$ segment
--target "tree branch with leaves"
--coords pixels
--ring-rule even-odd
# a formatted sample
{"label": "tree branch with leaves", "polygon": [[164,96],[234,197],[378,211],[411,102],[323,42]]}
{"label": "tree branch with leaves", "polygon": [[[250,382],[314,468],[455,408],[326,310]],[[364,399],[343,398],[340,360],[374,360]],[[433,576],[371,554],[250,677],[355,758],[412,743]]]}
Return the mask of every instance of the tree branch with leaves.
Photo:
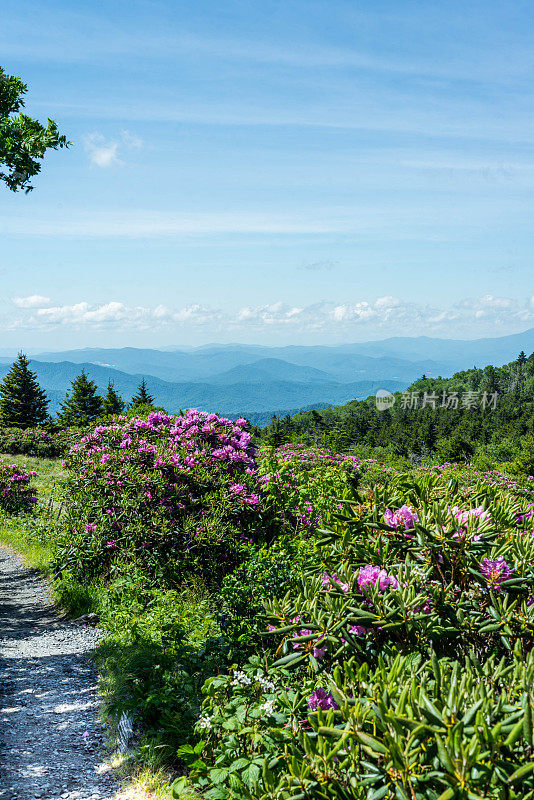
{"label": "tree branch with leaves", "polygon": [[34,188],[30,180],[41,171],[41,162],[47,150],[66,148],[70,145],[65,136],[60,134],[56,123],[49,118],[46,128],[37,120],[21,112],[24,107],[24,97],[28,88],[18,77],[9,75],[0,67],[0,180],[6,184],[9,189],[15,192],[20,189],[28,193]]}

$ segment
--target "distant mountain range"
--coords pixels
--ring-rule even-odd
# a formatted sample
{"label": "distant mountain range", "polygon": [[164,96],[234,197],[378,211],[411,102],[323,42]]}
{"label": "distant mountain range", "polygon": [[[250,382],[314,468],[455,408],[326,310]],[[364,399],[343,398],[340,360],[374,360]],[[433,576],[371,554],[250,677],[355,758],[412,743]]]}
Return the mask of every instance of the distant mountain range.
{"label": "distant mountain range", "polygon": [[[529,355],[534,349],[534,328],[522,333],[504,337],[466,340],[397,337],[379,341],[333,346],[303,346],[269,347],[236,344],[207,346],[186,349],[90,348],[57,352],[42,352],[32,357],[32,367],[51,399],[51,412],[56,413],[72,381],[84,368],[103,392],[109,379],[128,402],[144,376],[157,403],[172,411],[190,407],[213,410],[232,416],[243,414],[258,424],[265,424],[273,413],[294,413],[304,408],[321,408],[367,397],[378,389],[401,390],[423,374],[446,377],[461,369],[510,362],[522,349]],[[0,356],[0,380],[5,375],[12,360],[10,355]]]}
{"label": "distant mountain range", "polygon": [[[74,379],[83,368],[104,393],[109,380],[113,381],[116,390],[128,401],[135,392],[142,378],[146,377],[149,391],[153,394],[157,403],[172,412],[191,407],[207,410],[213,410],[230,416],[247,415],[251,412],[263,412],[261,418],[267,421],[274,412],[280,413],[295,412],[306,406],[341,404],[355,398],[363,399],[382,387],[393,391],[403,388],[406,384],[399,381],[360,381],[340,383],[331,380],[317,381],[277,380],[273,377],[263,381],[256,372],[253,380],[232,381],[227,377],[216,376],[217,380],[210,382],[168,382],[147,374],[130,374],[107,367],[85,362],[78,363],[63,361],[54,363],[31,360],[31,369],[37,374],[39,382],[50,396],[50,413],[55,413]],[[0,380],[10,368],[8,364],[0,364]]]}

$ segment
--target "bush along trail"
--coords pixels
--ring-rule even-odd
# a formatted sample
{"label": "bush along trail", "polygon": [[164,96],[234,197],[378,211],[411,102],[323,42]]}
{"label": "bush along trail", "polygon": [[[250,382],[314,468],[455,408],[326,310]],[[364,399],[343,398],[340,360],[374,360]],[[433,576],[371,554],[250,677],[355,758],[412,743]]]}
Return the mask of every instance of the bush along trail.
{"label": "bush along trail", "polygon": [[94,611],[108,634],[96,646],[103,713],[115,723],[125,711],[134,720],[135,741],[129,765],[174,773],[174,798],[206,797],[215,800],[482,800],[534,800],[534,499],[532,479],[451,463],[398,470],[392,465],[302,446],[256,449],[244,419],[233,422],[213,414],[191,411],[177,417],[151,412],[146,419],[117,417],[73,437],[59,490],[21,467],[3,466],[2,538],[49,566],[57,599],[75,615]]}

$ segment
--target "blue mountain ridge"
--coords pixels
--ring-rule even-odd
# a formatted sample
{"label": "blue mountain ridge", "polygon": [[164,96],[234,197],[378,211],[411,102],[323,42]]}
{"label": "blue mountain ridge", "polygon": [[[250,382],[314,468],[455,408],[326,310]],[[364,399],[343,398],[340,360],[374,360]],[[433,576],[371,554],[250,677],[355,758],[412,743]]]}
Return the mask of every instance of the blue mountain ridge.
{"label": "blue mountain ridge", "polygon": [[[204,410],[213,410],[229,416],[246,415],[250,412],[284,413],[307,406],[320,404],[327,405],[341,404],[353,399],[362,399],[382,387],[392,391],[403,388],[408,384],[398,381],[357,381],[344,384],[331,381],[311,381],[307,383],[284,380],[259,381],[223,384],[194,382],[170,382],[145,374],[129,374],[111,368],[89,363],[57,362],[42,362],[32,359],[31,368],[37,375],[40,385],[49,393],[51,414],[56,413],[71,384],[83,368],[94,382],[95,381],[101,393],[105,392],[109,380],[113,381],[116,390],[128,401],[135,392],[142,378],[146,378],[149,391],[154,395],[156,403],[173,412],[192,407]],[[4,377],[10,366],[3,363],[0,367],[0,380]]]}
{"label": "blue mountain ridge", "polygon": [[[529,355],[534,349],[534,328],[521,333],[502,337],[460,340],[425,337],[394,337],[378,341],[327,346],[292,346],[274,347],[238,344],[209,344],[198,347],[154,349],[146,348],[87,348],[37,354],[31,364],[51,401],[50,412],[55,413],[74,379],[84,367],[103,393],[110,379],[128,402],[144,376],[157,402],[172,411],[190,407],[215,410],[230,416],[245,415],[267,421],[272,413],[294,413],[303,408],[337,405],[372,394],[379,388],[392,390],[404,388],[423,374],[447,377],[459,370],[491,363],[497,365],[509,362],[523,349]],[[7,353],[0,357],[0,380],[5,375],[14,357]]]}

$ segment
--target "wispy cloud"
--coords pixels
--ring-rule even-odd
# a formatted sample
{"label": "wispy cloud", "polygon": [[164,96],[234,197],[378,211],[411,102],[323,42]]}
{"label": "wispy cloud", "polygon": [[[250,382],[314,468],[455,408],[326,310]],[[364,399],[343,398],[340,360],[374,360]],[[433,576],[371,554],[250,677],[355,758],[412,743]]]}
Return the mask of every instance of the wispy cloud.
{"label": "wispy cloud", "polygon": [[84,146],[91,163],[96,166],[102,168],[107,168],[124,164],[123,160],[119,156],[119,151],[125,152],[130,149],[139,149],[142,145],[142,140],[138,137],[128,131],[123,130],[118,139],[107,140],[102,134],[95,132],[88,134],[84,137]]}
{"label": "wispy cloud", "polygon": [[129,306],[117,300],[95,305],[84,301],[68,305],[53,305],[33,302],[25,306],[13,301],[20,308],[26,309],[27,313],[14,322],[12,327],[34,330],[61,328],[101,330],[123,329],[140,330],[209,328],[212,332],[232,330],[238,332],[255,331],[292,330],[329,333],[355,333],[361,329],[401,334],[428,333],[452,336],[483,329],[487,332],[497,330],[505,331],[534,324],[534,297],[522,302],[509,298],[487,294],[477,298],[465,298],[447,307],[436,307],[403,300],[397,297],[385,296],[376,299],[338,302],[324,301],[305,306],[292,305],[282,301],[263,305],[250,305],[229,311],[197,304],[178,308],[162,305],[153,307]]}
{"label": "wispy cloud", "polygon": [[[444,49],[438,60],[433,53],[405,56],[385,48],[367,47],[361,42],[353,47],[336,45],[326,36],[302,36],[301,40],[279,38],[274,40],[263,37],[238,37],[230,35],[214,35],[168,30],[152,24],[141,32],[110,21],[103,30],[99,19],[78,13],[71,15],[63,8],[62,26],[52,25],[46,17],[30,32],[23,25],[23,19],[6,21],[4,37],[1,42],[3,55],[24,60],[69,63],[93,61],[97,58],[109,60],[142,54],[144,59],[160,60],[169,58],[271,65],[316,70],[331,70],[348,69],[396,75],[413,75],[467,82],[481,81],[504,82],[512,76],[527,75],[532,65],[532,53],[528,42],[514,42],[505,47],[501,40],[501,58],[506,59],[506,69],[502,69],[491,51],[491,45],[463,54],[460,47]],[[451,21],[450,14],[441,18],[442,27],[446,31]],[[464,36],[470,36],[466,24]],[[415,26],[413,36],[419,32]]]}
{"label": "wispy cloud", "polygon": [[[499,228],[512,223],[515,231],[531,228],[531,215],[528,205],[517,206],[510,197],[504,196],[497,202],[488,192],[485,197],[478,198],[475,208],[468,194],[458,195],[453,206],[445,196],[429,204],[418,199],[402,204],[389,199],[379,202],[342,206],[313,204],[281,208],[277,211],[236,207],[230,210],[191,211],[147,208],[117,210],[112,208],[68,210],[62,215],[47,213],[24,216],[3,214],[0,218],[0,234],[25,236],[134,238],[216,236],[231,234],[274,235],[305,235],[318,236],[338,233],[391,241],[417,240],[424,241],[447,241],[452,231],[455,238],[461,235],[472,237],[484,233],[490,225]],[[329,262],[310,262],[325,268]]]}
{"label": "wispy cloud", "polygon": [[51,302],[50,298],[40,295],[36,294],[30,296],[13,298],[13,302],[17,307],[25,309],[35,308],[39,308]]}
{"label": "wispy cloud", "polygon": [[[179,95],[171,102],[119,102],[107,105],[105,101],[97,104],[58,101],[53,105],[59,115],[83,118],[149,123],[160,122],[227,127],[249,127],[314,129],[404,134],[450,141],[473,141],[531,144],[534,125],[534,118],[528,109],[523,111],[517,103],[514,107],[504,97],[500,101],[503,112],[496,116],[493,102],[485,104],[474,100],[465,102],[460,98],[442,100],[431,93],[424,97],[411,95],[389,90],[378,91],[370,98],[364,91],[358,93],[357,108],[351,101],[355,91],[352,87],[341,93],[338,103],[332,98],[318,97],[312,102],[304,103],[297,98],[284,105],[266,102],[264,98],[253,96],[249,102],[237,103],[229,98],[225,103],[210,98],[201,102],[193,99],[184,104]],[[34,103],[49,110],[49,103]]]}
{"label": "wispy cloud", "polygon": [[138,210],[122,212],[111,210],[107,212],[87,212],[78,214],[66,215],[59,219],[55,217],[30,218],[22,219],[18,216],[0,218],[0,232],[16,234],[46,236],[123,237],[142,237],[239,233],[281,234],[322,233],[340,230],[346,231],[354,227],[354,223],[344,219],[326,219],[319,214],[294,213],[228,212],[197,212]]}

